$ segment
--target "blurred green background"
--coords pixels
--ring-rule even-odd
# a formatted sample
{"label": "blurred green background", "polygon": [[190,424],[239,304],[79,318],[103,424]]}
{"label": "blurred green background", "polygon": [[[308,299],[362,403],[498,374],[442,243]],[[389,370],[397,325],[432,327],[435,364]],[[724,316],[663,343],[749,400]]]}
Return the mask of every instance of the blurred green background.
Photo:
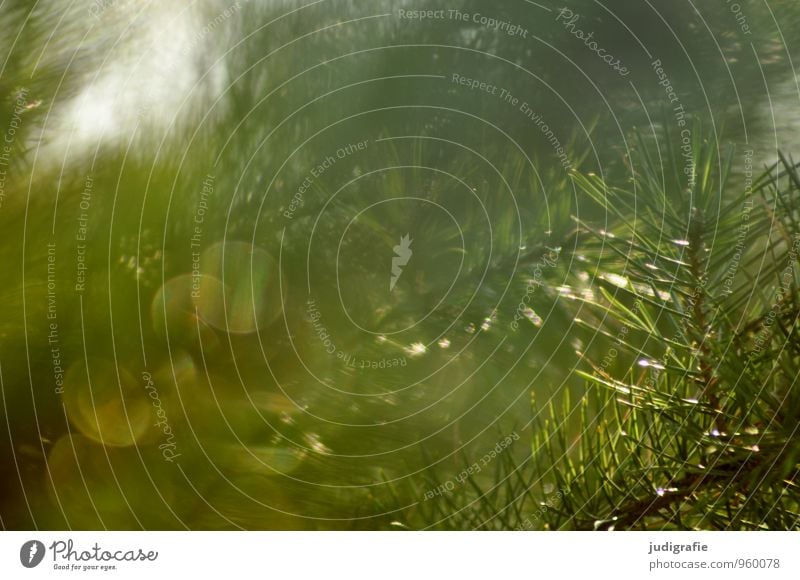
{"label": "blurred green background", "polygon": [[[431,515],[431,490],[449,482],[472,494],[458,474],[478,461],[469,481],[494,481],[506,455],[524,472],[530,451],[530,420],[546,401],[583,388],[573,377],[578,348],[604,349],[602,341],[573,325],[581,272],[586,272],[570,215],[601,222],[606,217],[575,192],[569,171],[597,172],[612,183],[630,183],[632,150],[676,129],[675,105],[684,107],[690,127],[738,145],[735,168],[741,184],[746,148],[753,148],[756,168],[774,159],[777,148],[798,151],[797,79],[793,67],[800,35],[800,6],[792,1],[712,2],[478,2],[222,1],[153,3],[115,0],[69,3],[9,0],[0,4],[0,132],[4,132],[0,161],[1,371],[0,522],[7,529],[363,529],[463,527],[453,505],[454,520]],[[412,254],[391,290],[392,257],[406,234]],[[630,72],[614,70],[575,31],[587,33]],[[514,441],[483,465],[479,460],[508,437]],[[548,480],[530,480],[544,495],[553,491]],[[425,20],[406,16],[416,10],[438,11]],[[671,101],[659,66],[678,100]],[[500,22],[520,27],[513,36]]]}

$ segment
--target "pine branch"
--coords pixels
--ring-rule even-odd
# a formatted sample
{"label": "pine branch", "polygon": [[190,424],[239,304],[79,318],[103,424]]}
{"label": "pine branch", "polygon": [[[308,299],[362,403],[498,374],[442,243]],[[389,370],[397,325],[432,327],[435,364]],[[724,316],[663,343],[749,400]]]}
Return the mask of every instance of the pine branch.
{"label": "pine branch", "polygon": [[[738,234],[736,207],[743,207],[742,195],[725,204],[714,203],[724,191],[730,163],[716,172],[712,163],[714,143],[695,155],[701,179],[690,197],[660,189],[657,168],[647,168],[650,191],[637,190],[645,210],[664,208],[670,220],[640,219],[641,207],[633,222],[626,212],[638,206],[626,201],[637,193],[608,187],[593,176],[575,179],[584,193],[615,214],[618,222],[599,231],[585,223],[578,226],[593,237],[580,250],[598,266],[592,277],[596,291],[578,301],[582,306],[579,323],[633,358],[606,355],[602,363],[587,353],[579,353],[592,372],[580,374],[589,386],[587,397],[597,409],[597,416],[582,420],[578,448],[559,437],[540,443],[561,472],[556,479],[576,490],[565,509],[571,511],[570,526],[582,529],[676,526],[682,529],[711,524],[716,527],[762,527],[764,518],[784,520],[798,508],[798,502],[781,492],[769,508],[754,495],[757,490],[782,490],[793,484],[786,470],[800,455],[797,442],[784,426],[798,422],[790,386],[800,372],[795,349],[785,349],[797,321],[798,288],[796,283],[781,301],[777,317],[767,299],[748,305],[740,300],[749,281],[746,270],[761,264],[736,263],[744,273],[730,295],[714,296],[708,282],[727,274]],[[766,237],[778,222],[791,240],[798,230],[789,197],[800,192],[795,168],[784,158],[782,175],[786,186],[766,175],[755,180],[761,189],[775,188],[775,197],[783,200],[774,214],[763,213],[753,217],[751,233]],[[763,274],[780,276],[789,245],[767,243],[775,254]],[[752,350],[765,320],[777,320],[769,334],[760,336],[764,353],[761,358],[741,354]],[[712,252],[706,241],[711,234],[720,252]],[[566,412],[550,423],[561,426],[570,413]],[[687,215],[688,223],[680,225],[680,215]]]}

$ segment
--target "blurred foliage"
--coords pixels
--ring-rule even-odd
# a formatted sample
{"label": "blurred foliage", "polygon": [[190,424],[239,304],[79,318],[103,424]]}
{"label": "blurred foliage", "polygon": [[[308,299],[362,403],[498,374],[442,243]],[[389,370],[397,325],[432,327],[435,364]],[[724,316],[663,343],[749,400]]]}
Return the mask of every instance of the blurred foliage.
{"label": "blurred foliage", "polygon": [[[654,143],[635,142],[633,126],[649,126],[661,137],[671,122],[657,120],[665,96],[640,43],[667,68],[687,110],[736,142],[776,139],[763,108],[770,87],[791,77],[792,40],[800,36],[800,10],[788,0],[771,2],[773,11],[747,11],[753,34],[744,37],[733,15],[720,3],[690,14],[683,5],[574,1],[582,25],[630,65],[631,77],[623,80],[531,3],[460,0],[447,8],[486,13],[527,27],[524,43],[473,23],[402,20],[395,13],[412,2],[172,2],[165,6],[123,0],[73,3],[8,1],[2,5],[0,132],[16,127],[0,207],[0,261],[4,274],[0,312],[0,408],[7,424],[0,439],[0,522],[5,528],[317,529],[582,527],[589,520],[605,521],[683,473],[664,468],[612,505],[578,503],[583,489],[608,491],[602,476],[563,488],[581,464],[573,441],[586,426],[573,420],[546,427],[535,423],[551,402],[559,411],[586,390],[574,381],[575,350],[603,352],[621,322],[602,315],[636,299],[638,288],[610,288],[597,273],[631,277],[629,264],[588,233],[602,229],[638,241],[641,223],[680,228],[693,201],[672,198],[674,186],[645,156]],[[685,346],[674,363],[693,377],[668,386],[702,402],[682,409],[693,429],[725,415],[716,446],[730,468],[751,442],[743,427],[784,433],[791,415],[779,415],[772,426],[744,423],[743,394],[713,401],[698,397],[692,346]],[[779,266],[771,260],[744,264],[720,315],[731,333],[740,315],[754,322],[762,305],[744,290]],[[562,165],[550,139],[514,107],[451,82],[454,73],[504,87],[545,119],[567,153],[571,171]],[[590,375],[587,418],[632,421],[619,410],[609,415],[597,380],[635,384],[633,355],[611,378]],[[511,432],[523,437],[450,494],[425,501],[423,496],[477,461]],[[647,237],[636,263],[666,244],[670,274],[657,283],[694,284],[684,248]],[[728,227],[734,218],[714,205],[713,189],[731,205],[738,200],[722,177],[701,182],[704,223]],[[400,235],[413,234],[415,256],[393,294],[387,295],[389,257]],[[684,285],[666,303],[648,301],[659,332],[686,307]],[[752,236],[775,236],[770,224],[795,225],[777,205],[753,222]],[[758,192],[791,195],[789,162],[780,180],[761,179]],[[637,328],[637,347],[658,358],[669,346]],[[786,353],[759,362],[780,361],[773,390],[791,375]],[[760,458],[777,458],[775,447],[760,443]],[[667,437],[673,423],[659,418],[658,437]],[[331,335],[336,353],[328,353],[319,328]],[[769,247],[780,259],[788,249],[776,239]],[[743,528],[748,508],[729,522]],[[686,526],[713,527],[719,522],[710,518]],[[632,179],[638,186],[635,208],[629,194]],[[311,323],[310,299],[321,316]],[[699,167],[716,167],[707,153]],[[708,243],[709,231],[691,231]],[[575,315],[587,328],[573,329]]]}

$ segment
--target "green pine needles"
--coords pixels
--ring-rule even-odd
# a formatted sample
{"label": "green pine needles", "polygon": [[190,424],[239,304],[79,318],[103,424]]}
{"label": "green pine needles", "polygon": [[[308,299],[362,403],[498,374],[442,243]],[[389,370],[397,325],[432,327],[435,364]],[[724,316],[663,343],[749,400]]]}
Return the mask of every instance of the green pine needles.
{"label": "green pine needles", "polygon": [[736,155],[732,148],[723,151],[716,142],[694,140],[689,166],[679,150],[662,152],[640,140],[633,163],[636,177],[627,188],[611,187],[596,175],[574,175],[578,189],[606,211],[607,224],[577,218],[580,233],[579,256],[586,269],[575,282],[576,321],[587,330],[587,345],[579,350],[586,392],[576,407],[550,405],[549,414],[539,410],[532,451],[538,467],[537,480],[563,491],[557,503],[544,509],[540,527],[552,529],[735,529],[797,529],[800,515],[798,482],[800,410],[800,342],[797,329],[800,238],[800,172],[786,157],[754,178],[754,151],[744,148],[742,171],[732,172]]}

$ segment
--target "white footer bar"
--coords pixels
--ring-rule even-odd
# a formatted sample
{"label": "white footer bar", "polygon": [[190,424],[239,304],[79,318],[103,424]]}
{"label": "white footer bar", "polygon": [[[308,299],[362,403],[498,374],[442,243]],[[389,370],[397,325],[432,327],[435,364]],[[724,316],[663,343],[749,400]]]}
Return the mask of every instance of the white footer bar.
{"label": "white footer bar", "polygon": [[172,574],[202,574],[201,578],[214,578],[216,573],[230,578],[251,577],[255,571],[263,578],[385,579],[434,578],[478,579],[497,578],[539,578],[566,574],[571,578],[657,579],[680,578],[715,579],[752,578],[767,579],[800,578],[800,532],[660,532],[545,533],[525,532],[324,532],[4,532],[0,534],[0,578],[168,578]]}

